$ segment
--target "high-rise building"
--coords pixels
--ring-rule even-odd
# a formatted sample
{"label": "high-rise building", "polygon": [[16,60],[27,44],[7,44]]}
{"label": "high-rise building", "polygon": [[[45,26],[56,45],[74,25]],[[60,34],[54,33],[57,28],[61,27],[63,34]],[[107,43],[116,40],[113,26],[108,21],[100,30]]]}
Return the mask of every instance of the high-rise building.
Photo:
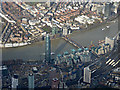
{"label": "high-rise building", "polygon": [[34,89],[34,75],[33,74],[29,74],[28,79],[28,88],[30,89]]}
{"label": "high-rise building", "polygon": [[45,61],[49,63],[50,63],[51,59],[51,44],[50,37],[47,33],[46,39],[45,48]]}
{"label": "high-rise building", "polygon": [[90,71],[89,67],[85,67],[84,70],[84,82],[89,83],[91,83],[91,69]]}
{"label": "high-rise building", "polygon": [[18,75],[14,74],[14,76],[12,78],[12,87],[13,89],[17,89],[18,87]]}
{"label": "high-rise building", "polygon": [[111,13],[112,4],[108,2],[108,3],[105,4],[105,16],[108,17],[112,14]]}

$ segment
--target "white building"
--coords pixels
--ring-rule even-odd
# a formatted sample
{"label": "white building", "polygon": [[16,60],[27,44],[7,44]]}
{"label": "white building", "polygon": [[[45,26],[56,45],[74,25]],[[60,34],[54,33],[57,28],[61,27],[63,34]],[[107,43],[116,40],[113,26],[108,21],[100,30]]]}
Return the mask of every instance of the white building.
{"label": "white building", "polygon": [[39,24],[40,22],[40,20],[29,20],[29,24],[32,25]]}
{"label": "white building", "polygon": [[72,9],[72,6],[68,5],[70,6],[67,6],[68,9]]}
{"label": "white building", "polygon": [[96,21],[93,19],[91,19],[87,16],[83,15],[81,16],[77,16],[79,17],[75,18],[75,20],[82,24],[87,24],[85,23],[92,24]]}
{"label": "white building", "polygon": [[85,67],[84,70],[84,82],[89,83],[91,83],[91,69],[90,71],[89,67]]}
{"label": "white building", "polygon": [[109,44],[111,47],[111,51],[113,49],[114,45],[114,39],[111,39],[107,37],[105,39],[105,44]]}
{"label": "white building", "polygon": [[68,31],[67,27],[63,27],[63,35],[67,35],[68,33]]}
{"label": "white building", "polygon": [[27,19],[26,18],[22,18],[22,23],[28,24],[27,23]]}

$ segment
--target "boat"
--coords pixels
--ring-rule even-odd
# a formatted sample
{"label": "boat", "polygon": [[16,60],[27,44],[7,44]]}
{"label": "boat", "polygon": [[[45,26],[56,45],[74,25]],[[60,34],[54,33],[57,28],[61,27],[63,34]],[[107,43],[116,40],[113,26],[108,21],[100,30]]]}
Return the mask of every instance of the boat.
{"label": "boat", "polygon": [[[51,52],[51,55],[55,55],[55,53],[53,52]],[[42,54],[45,55],[45,53]]]}
{"label": "boat", "polygon": [[103,28],[102,31],[106,29],[104,28]]}

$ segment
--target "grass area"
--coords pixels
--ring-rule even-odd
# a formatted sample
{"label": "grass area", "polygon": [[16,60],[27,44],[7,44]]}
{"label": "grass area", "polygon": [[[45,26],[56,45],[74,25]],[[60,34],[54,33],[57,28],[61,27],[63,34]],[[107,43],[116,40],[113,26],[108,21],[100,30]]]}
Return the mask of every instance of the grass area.
{"label": "grass area", "polygon": [[48,26],[45,26],[41,28],[43,29],[43,30],[48,33],[52,31],[52,28]]}

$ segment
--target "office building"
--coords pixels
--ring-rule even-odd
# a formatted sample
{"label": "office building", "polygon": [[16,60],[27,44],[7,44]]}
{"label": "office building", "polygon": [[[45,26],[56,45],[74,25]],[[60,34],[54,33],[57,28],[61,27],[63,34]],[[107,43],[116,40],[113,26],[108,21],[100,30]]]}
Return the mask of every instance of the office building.
{"label": "office building", "polygon": [[105,4],[105,16],[107,17],[111,16],[111,12],[112,4],[108,2],[108,3]]}
{"label": "office building", "polygon": [[50,37],[47,33],[45,45],[45,60],[46,62],[50,63],[51,59],[51,44]]}
{"label": "office building", "polygon": [[14,74],[14,76],[12,78],[12,89],[17,89],[18,87],[18,75]]}
{"label": "office building", "polygon": [[28,79],[28,88],[30,89],[34,89],[34,75],[33,74],[29,74]]}
{"label": "office building", "polygon": [[91,69],[90,71],[89,67],[85,67],[84,70],[84,77],[83,81],[86,83],[91,83]]}

